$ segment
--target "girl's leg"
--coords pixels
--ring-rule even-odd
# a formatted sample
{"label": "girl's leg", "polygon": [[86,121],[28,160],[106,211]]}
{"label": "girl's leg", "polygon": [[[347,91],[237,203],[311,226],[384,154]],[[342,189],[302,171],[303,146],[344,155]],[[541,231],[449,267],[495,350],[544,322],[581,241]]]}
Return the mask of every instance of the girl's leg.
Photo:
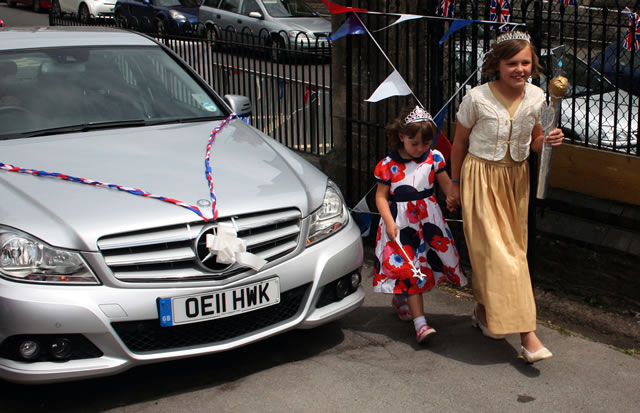
{"label": "girl's leg", "polygon": [[422,294],[410,294],[408,298],[408,304],[414,318],[413,320],[416,331],[416,339],[419,344],[430,336],[436,333],[436,330],[429,326],[424,315],[424,307]]}
{"label": "girl's leg", "polygon": [[521,352],[524,359],[529,363],[533,363],[537,361],[548,359],[552,357],[552,353],[542,344],[537,336],[534,331],[529,332],[521,333]]}
{"label": "girl's leg", "polygon": [[409,308],[414,318],[421,316],[424,316],[424,312],[423,299],[422,294],[410,294],[408,297],[408,302]]}

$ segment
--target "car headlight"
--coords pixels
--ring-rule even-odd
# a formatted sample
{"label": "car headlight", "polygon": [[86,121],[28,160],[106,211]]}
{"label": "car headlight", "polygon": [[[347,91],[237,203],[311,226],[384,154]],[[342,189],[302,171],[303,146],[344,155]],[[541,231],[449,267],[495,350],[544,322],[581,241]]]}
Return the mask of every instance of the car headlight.
{"label": "car headlight", "polygon": [[322,205],[318,210],[311,214],[309,233],[307,240],[307,245],[311,245],[336,233],[348,223],[349,217],[349,213],[339,189],[335,183],[329,180]]}
{"label": "car headlight", "polygon": [[0,276],[13,280],[62,284],[99,284],[97,279],[77,252],[54,248],[34,238],[17,231],[0,227]]}
{"label": "car headlight", "polygon": [[174,20],[181,21],[185,21],[187,20],[185,16],[181,12],[174,10],[170,10],[169,13],[170,13],[170,17]]}

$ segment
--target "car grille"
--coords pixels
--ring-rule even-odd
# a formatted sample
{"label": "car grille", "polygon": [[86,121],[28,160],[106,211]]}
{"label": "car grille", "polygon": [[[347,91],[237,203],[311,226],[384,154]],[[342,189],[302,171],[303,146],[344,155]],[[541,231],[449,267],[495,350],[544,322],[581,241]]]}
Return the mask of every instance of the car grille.
{"label": "car grille", "polygon": [[300,310],[304,298],[311,284],[307,284],[281,294],[281,300],[279,304],[230,317],[178,326],[166,327],[161,327],[159,319],[127,322],[115,322],[111,324],[120,338],[130,350],[135,353],[163,350],[175,350],[191,346],[210,345],[228,340],[266,328],[294,317]]}
{"label": "car grille", "polygon": [[[200,222],[193,224],[186,224],[113,235],[101,238],[98,242],[98,247],[114,276],[121,281],[134,283],[155,282],[177,282],[222,279],[245,272],[248,268],[236,265],[218,264],[212,259],[202,261],[208,254],[203,233],[213,231],[214,224]],[[238,229],[238,237],[247,242],[247,251],[264,259],[268,263],[294,252],[298,245],[300,236],[301,214],[296,208],[256,214],[245,215],[232,219],[219,219],[217,223],[233,221]]]}

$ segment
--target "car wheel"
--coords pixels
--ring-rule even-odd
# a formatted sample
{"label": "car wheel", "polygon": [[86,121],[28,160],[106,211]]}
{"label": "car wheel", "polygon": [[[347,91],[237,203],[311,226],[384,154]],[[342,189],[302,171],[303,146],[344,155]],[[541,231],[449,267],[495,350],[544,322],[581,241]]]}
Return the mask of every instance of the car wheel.
{"label": "car wheel", "polygon": [[59,2],[59,0],[54,0],[52,3],[52,11],[54,15],[55,16],[59,16],[62,14],[61,9]]}
{"label": "car wheel", "polygon": [[205,30],[204,32],[204,36],[208,42],[212,51],[219,48],[218,39],[219,41],[219,35],[216,29],[213,25],[207,25]]}
{"label": "car wheel", "polygon": [[128,27],[128,21],[126,17],[121,12],[117,12],[119,13],[116,13],[115,18],[116,25],[118,28],[127,29]]}
{"label": "car wheel", "polygon": [[286,54],[286,49],[284,41],[280,36],[275,36],[277,37],[272,38],[271,49],[271,57],[274,62],[278,62],[280,63],[284,61]]}
{"label": "car wheel", "polygon": [[155,30],[158,35],[166,35],[166,25],[163,19],[159,18],[157,18],[155,24]]}
{"label": "car wheel", "polygon": [[82,3],[79,7],[78,12],[78,21],[83,24],[87,24],[91,18],[89,10],[86,4]]}

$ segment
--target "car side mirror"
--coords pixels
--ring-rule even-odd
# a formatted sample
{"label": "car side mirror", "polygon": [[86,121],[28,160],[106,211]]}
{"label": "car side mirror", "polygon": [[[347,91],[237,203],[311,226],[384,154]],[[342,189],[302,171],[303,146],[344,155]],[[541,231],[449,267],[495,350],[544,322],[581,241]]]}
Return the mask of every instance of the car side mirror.
{"label": "car side mirror", "polygon": [[233,112],[240,116],[251,116],[252,112],[251,104],[249,98],[245,96],[229,94],[224,96],[224,98],[227,103],[231,108]]}
{"label": "car side mirror", "polygon": [[263,20],[263,16],[260,12],[256,11],[251,11],[253,12],[249,12],[248,16],[252,18]]}

